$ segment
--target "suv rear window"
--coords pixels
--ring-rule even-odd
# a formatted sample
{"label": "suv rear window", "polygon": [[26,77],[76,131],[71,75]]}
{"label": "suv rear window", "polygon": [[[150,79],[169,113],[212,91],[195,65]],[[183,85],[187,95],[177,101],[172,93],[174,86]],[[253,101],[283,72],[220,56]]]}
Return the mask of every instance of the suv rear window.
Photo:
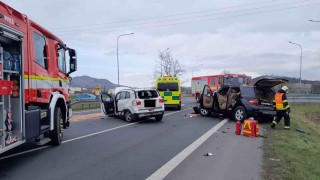
{"label": "suv rear window", "polygon": [[254,98],[255,96],[255,87],[251,86],[240,86],[242,96],[247,97],[249,97]]}
{"label": "suv rear window", "polygon": [[161,91],[179,91],[178,83],[158,83],[158,90]]}
{"label": "suv rear window", "polygon": [[155,90],[142,90],[137,92],[139,99],[143,99],[156,98],[159,96],[157,91]]}

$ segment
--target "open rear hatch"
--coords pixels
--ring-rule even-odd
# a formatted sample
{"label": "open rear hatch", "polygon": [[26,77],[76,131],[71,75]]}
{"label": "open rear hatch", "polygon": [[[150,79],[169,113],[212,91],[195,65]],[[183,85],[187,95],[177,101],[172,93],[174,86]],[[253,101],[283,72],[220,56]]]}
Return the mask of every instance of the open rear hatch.
{"label": "open rear hatch", "polygon": [[275,90],[271,89],[278,85],[289,82],[285,79],[274,78],[270,77],[271,78],[264,78],[259,80],[255,83],[256,89],[256,97],[258,100],[260,106],[265,106],[272,107],[273,105],[274,91]]}
{"label": "open rear hatch", "polygon": [[289,81],[285,79],[270,78],[272,77],[269,78],[264,78],[257,81],[254,85],[258,87],[261,87],[272,88],[278,85],[283,83],[287,83]]}

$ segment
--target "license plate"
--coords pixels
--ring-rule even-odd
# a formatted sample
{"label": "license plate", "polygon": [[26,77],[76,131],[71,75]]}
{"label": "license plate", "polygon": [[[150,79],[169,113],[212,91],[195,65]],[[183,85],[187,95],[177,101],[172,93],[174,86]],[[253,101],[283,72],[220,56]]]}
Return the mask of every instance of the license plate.
{"label": "license plate", "polygon": [[149,112],[155,111],[154,110],[154,109],[150,109]]}

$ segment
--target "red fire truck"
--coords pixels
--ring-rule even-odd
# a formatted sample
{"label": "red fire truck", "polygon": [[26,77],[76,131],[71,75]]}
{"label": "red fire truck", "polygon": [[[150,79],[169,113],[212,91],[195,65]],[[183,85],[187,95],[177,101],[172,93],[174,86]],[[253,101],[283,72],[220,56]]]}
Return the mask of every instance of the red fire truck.
{"label": "red fire truck", "polygon": [[[33,141],[40,145],[50,142],[54,145],[59,145],[62,140],[63,132],[69,125],[69,119],[72,113],[69,95],[69,74],[77,70],[76,51],[66,46],[60,39],[50,32],[31,20],[25,15],[17,11],[0,1],[0,154],[26,142]],[[66,63],[66,51],[70,59],[68,63]],[[67,69],[66,64],[70,66]]]}
{"label": "red fire truck", "polygon": [[195,98],[198,103],[204,86],[207,85],[213,90],[211,91],[216,91],[220,86],[225,85],[252,85],[252,80],[251,76],[248,76],[244,74],[223,74],[219,75],[215,75],[205,76],[193,77],[191,82],[192,92],[193,97]]}

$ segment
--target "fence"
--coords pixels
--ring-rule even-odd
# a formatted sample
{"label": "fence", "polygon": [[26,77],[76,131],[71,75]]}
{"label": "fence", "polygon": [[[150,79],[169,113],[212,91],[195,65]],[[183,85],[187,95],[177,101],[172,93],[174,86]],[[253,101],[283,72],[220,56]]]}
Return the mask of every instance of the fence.
{"label": "fence", "polygon": [[72,109],[74,110],[78,110],[89,109],[100,108],[100,101],[94,100],[85,100],[81,101],[75,101],[71,102]]}
{"label": "fence", "polygon": [[320,95],[307,95],[291,94],[291,95],[289,94],[287,98],[288,98],[290,104],[291,103],[320,103]]}

